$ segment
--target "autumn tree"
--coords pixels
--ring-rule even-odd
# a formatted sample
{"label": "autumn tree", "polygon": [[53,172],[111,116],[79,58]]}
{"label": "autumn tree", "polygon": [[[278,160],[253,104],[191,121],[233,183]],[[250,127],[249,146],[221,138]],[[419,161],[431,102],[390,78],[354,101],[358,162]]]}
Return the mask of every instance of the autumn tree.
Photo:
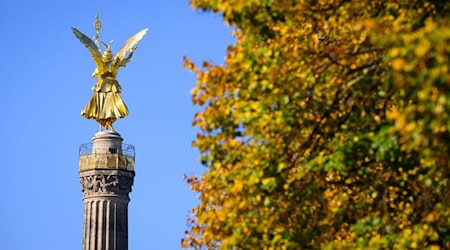
{"label": "autumn tree", "polygon": [[385,0],[190,0],[191,7],[219,14],[235,31],[236,42],[228,48],[225,63],[219,66],[207,61],[198,66],[185,57],[185,66],[197,74],[197,85],[192,91],[192,102],[202,110],[195,115],[194,122],[199,132],[193,144],[201,153],[200,161],[206,168],[204,174],[188,176],[187,181],[199,197],[199,205],[193,208],[182,247],[198,249],[438,249],[450,248],[450,200],[449,193],[450,161],[450,78],[449,74],[450,4],[443,1]]}

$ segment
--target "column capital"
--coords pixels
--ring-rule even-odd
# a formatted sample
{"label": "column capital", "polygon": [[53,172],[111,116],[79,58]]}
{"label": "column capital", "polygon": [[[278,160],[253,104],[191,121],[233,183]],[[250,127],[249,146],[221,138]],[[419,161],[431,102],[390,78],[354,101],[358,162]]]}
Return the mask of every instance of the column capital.
{"label": "column capital", "polygon": [[118,169],[95,169],[91,170],[81,171],[80,170],[79,175],[82,192],[84,193],[84,198],[104,196],[116,196],[129,199],[128,195],[132,190],[133,180],[135,175],[134,171],[130,171]]}

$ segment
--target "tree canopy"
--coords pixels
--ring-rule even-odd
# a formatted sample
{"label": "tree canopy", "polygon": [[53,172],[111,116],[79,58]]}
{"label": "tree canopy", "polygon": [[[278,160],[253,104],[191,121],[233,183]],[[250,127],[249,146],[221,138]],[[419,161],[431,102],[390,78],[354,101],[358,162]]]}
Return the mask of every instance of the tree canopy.
{"label": "tree canopy", "polygon": [[208,61],[198,66],[185,57],[185,66],[197,75],[197,85],[192,90],[192,103],[201,107],[192,124],[200,130],[193,144],[200,152],[200,161],[206,168],[204,173],[185,177],[191,189],[199,194],[199,205],[192,210],[182,247],[198,249],[359,249],[403,249],[407,248],[436,249],[450,248],[450,87],[449,62],[450,24],[449,20],[450,4],[443,1],[397,0],[191,0],[190,5],[197,9],[220,14],[225,22],[234,28],[235,43],[227,48],[227,54],[223,66]]}

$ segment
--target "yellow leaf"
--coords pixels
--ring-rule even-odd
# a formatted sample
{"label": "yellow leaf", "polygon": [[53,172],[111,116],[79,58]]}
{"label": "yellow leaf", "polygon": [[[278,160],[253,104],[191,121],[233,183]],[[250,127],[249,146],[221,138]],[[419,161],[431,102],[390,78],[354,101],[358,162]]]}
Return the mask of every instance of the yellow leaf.
{"label": "yellow leaf", "polygon": [[411,122],[407,124],[405,128],[406,132],[411,132],[415,129],[416,125],[415,122]]}
{"label": "yellow leaf", "polygon": [[420,57],[424,56],[429,50],[431,46],[429,41],[426,39],[421,39],[421,40],[418,46],[415,47],[414,51],[417,56]]}
{"label": "yellow leaf", "polygon": [[387,110],[386,112],[386,116],[388,119],[392,119],[392,120],[397,118],[399,115],[399,111],[398,113],[397,109],[390,109],[392,110]]}
{"label": "yellow leaf", "polygon": [[242,181],[235,181],[235,182],[231,190],[231,192],[236,193],[236,192],[240,192],[242,190],[243,186],[243,185]]}
{"label": "yellow leaf", "polygon": [[392,61],[392,68],[397,71],[399,71],[403,70],[405,63],[404,59],[402,58],[397,58]]}

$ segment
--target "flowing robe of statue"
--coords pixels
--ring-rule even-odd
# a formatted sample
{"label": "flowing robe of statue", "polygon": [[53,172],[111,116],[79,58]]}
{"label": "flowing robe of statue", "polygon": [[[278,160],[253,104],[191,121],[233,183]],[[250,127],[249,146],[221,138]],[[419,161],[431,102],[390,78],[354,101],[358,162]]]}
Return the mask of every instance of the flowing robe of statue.
{"label": "flowing robe of statue", "polygon": [[85,118],[97,120],[103,128],[114,122],[118,118],[122,118],[128,115],[128,109],[119,94],[120,94],[122,90],[121,87],[116,79],[115,80],[118,66],[111,65],[111,62],[106,62],[106,72],[101,73],[96,69],[93,76],[100,78],[92,88],[94,93],[92,97],[83,109],[81,113]]}
{"label": "flowing robe of statue", "polygon": [[137,47],[137,42],[143,38],[148,29],[143,29],[130,38],[126,42],[114,57],[110,49],[110,45],[105,44],[105,51],[102,53],[96,44],[88,37],[73,27],[72,29],[75,35],[88,49],[97,65],[92,76],[99,79],[92,88],[94,93],[92,97],[83,109],[81,115],[87,118],[96,120],[101,125],[100,130],[104,128],[113,130],[112,124],[119,118],[122,118],[128,115],[128,109],[120,96],[122,90],[120,85],[116,79],[117,74],[120,67],[125,67],[130,60]]}

